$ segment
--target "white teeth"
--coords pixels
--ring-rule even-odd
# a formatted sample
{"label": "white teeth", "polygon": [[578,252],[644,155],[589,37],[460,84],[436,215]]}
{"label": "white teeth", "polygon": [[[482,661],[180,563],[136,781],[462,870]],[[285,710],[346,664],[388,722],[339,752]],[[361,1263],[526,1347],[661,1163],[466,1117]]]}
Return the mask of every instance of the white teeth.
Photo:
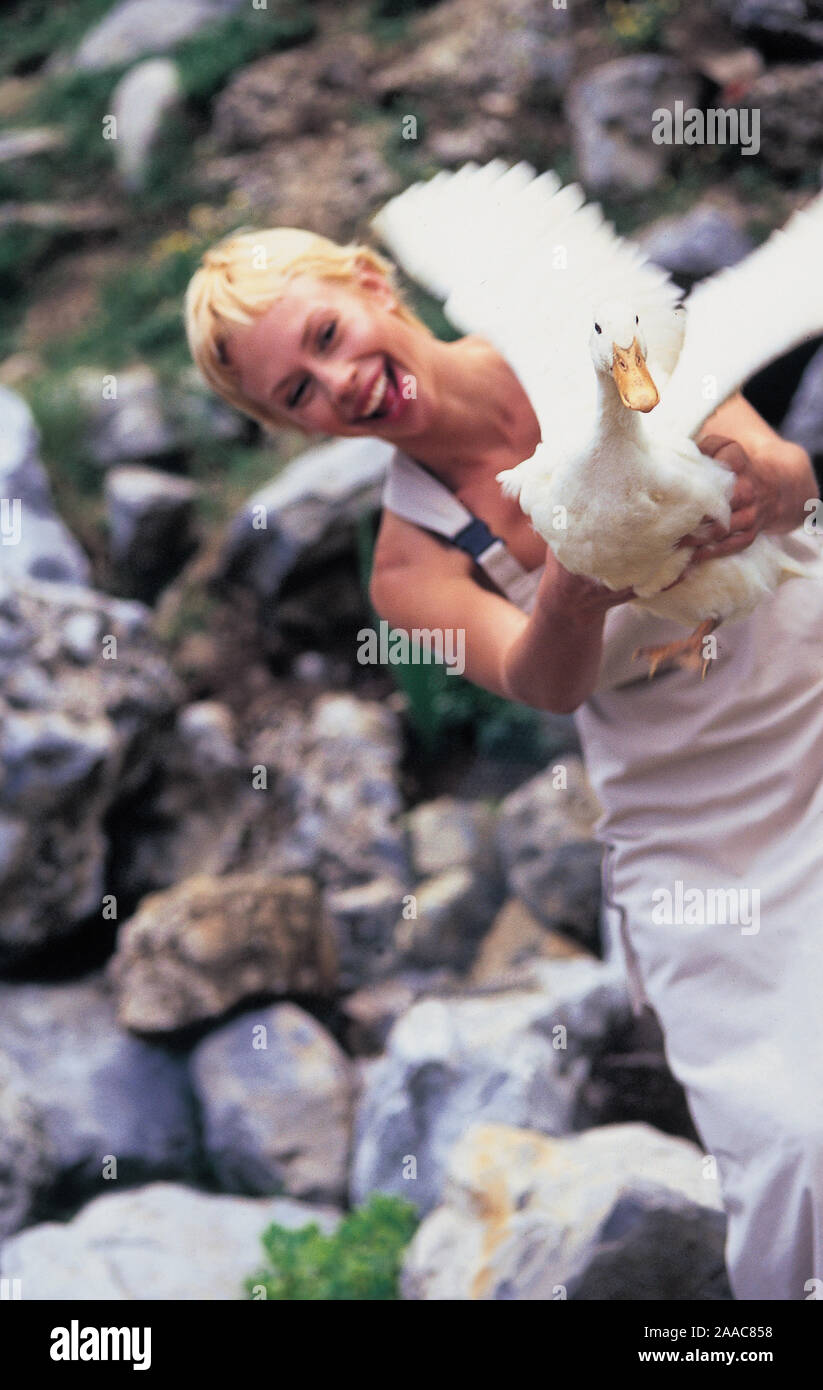
{"label": "white teeth", "polygon": [[387,386],[387,378],[384,370],[376,382],[366,403],[365,409],[362,413],[363,417],[371,416],[379,407],[383,399]]}

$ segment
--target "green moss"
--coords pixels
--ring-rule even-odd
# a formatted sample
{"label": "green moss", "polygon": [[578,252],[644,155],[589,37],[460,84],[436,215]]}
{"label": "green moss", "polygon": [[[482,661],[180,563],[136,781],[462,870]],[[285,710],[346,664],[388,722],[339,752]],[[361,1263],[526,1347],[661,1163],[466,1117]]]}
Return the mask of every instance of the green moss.
{"label": "green moss", "polygon": [[263,1234],[262,1242],[267,1258],[266,1266],[244,1283],[250,1298],[259,1298],[261,1288],[267,1299],[295,1301],[386,1301],[399,1299],[398,1282],[403,1254],[417,1227],[419,1218],[413,1204],[384,1194],[374,1194],[366,1204],[345,1217],[332,1235],[323,1234],[316,1222],[293,1231],[273,1223]]}

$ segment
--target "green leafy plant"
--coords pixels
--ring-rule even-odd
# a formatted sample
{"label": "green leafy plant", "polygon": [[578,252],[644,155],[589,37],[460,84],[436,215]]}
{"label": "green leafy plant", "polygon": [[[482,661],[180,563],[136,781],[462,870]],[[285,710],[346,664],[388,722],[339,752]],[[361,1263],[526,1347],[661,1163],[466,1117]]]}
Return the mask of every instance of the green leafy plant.
{"label": "green leafy plant", "polygon": [[378,1193],[372,1195],[367,1204],[349,1213],[331,1235],[325,1235],[315,1222],[294,1231],[273,1223],[261,1237],[267,1260],[266,1267],[244,1282],[249,1298],[260,1297],[259,1290],[265,1290],[266,1299],[302,1301],[398,1300],[398,1281],[403,1253],[418,1225],[418,1213],[412,1204],[402,1199]]}

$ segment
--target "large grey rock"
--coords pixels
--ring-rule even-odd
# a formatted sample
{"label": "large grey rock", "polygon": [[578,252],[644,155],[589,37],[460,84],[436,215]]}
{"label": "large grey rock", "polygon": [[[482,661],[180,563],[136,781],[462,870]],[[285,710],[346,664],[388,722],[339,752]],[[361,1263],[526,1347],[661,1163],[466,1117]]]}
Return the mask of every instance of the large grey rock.
{"label": "large grey rock", "polygon": [[149,1033],[175,1030],[194,1022],[217,1017],[245,998],[264,993],[326,995],[333,989],[336,973],[336,958],[319,896],[313,883],[305,877],[278,878],[269,873],[247,873],[214,877],[204,874],[193,876],[167,891],[148,895],[119,933],[117,949],[107,968],[118,1002],[118,1018],[122,1026]]}
{"label": "large grey rock", "polygon": [[273,481],[250,497],[228,530],[222,561],[225,574],[248,584],[260,598],[271,602],[277,595],[284,580],[304,554],[342,527],[351,527],[359,517],[379,505],[381,485],[393,448],[384,441],[372,438],[340,439],[309,450],[290,463]]}
{"label": "large grey rock", "polygon": [[590,194],[638,194],[654,189],[676,155],[676,147],[653,143],[654,112],[660,108],[674,109],[674,101],[681,100],[686,108],[695,105],[698,95],[698,79],[673,58],[650,54],[639,54],[611,60],[575,80],[568,89],[566,106],[579,178]]}
{"label": "large grey rock", "polygon": [[783,177],[798,177],[820,169],[823,158],[823,104],[819,98],[823,84],[823,60],[810,63],[787,64],[771,67],[748,87],[740,105],[759,113],[759,131],[760,145],[758,163]]}
{"label": "large grey rock", "polygon": [[229,440],[242,434],[245,427],[240,415],[204,389],[194,369],[186,369],[172,385],[164,385],[147,364],[136,364],[112,374],[103,367],[78,367],[69,376],[68,385],[87,417],[86,438],[91,459],[102,469],[125,461],[161,459],[191,446],[200,436]]}
{"label": "large grey rock", "polygon": [[55,1155],[36,1105],[28,1094],[25,1074],[8,1052],[0,1048],[0,1242],[24,1225],[31,1216],[41,1195],[54,1180],[57,1173]]}
{"label": "large grey rock", "polygon": [[398,1020],[387,1040],[385,1057],[366,1065],[363,1092],[357,1110],[351,1184],[353,1201],[360,1202],[374,1189],[405,1196],[425,1212],[438,1201],[449,1150],[470,1124],[483,1119],[558,1134],[576,1128],[579,1102],[592,1060],[627,1014],[628,1006],[622,981],[602,963],[580,959],[540,963],[538,989],[419,1000]]}
{"label": "large grey rock", "polygon": [[646,255],[682,283],[702,278],[737,263],[754,249],[754,243],[741,226],[739,219],[731,211],[710,203],[700,203],[683,216],[663,219],[649,226],[638,240]]}
{"label": "large grey rock", "polygon": [[194,1108],[184,1061],[162,1047],[132,1038],[117,1026],[112,1001],[99,979],[58,985],[0,984],[0,1048],[14,1059],[25,1075],[26,1093],[54,1153],[56,1166],[67,1190],[76,1195],[102,1185],[106,1158],[116,1158],[116,1179],[132,1183],[155,1177],[188,1177],[195,1169],[198,1150]]}
{"label": "large grey rock", "polygon": [[0,573],[20,578],[28,576],[41,580],[86,584],[90,576],[90,566],[85,553],[56,513],[47,474],[38,457],[39,435],[31,413],[23,398],[0,385]]}
{"label": "large grey rock", "polygon": [[823,348],[814,355],[805,369],[780,428],[781,435],[801,445],[813,456],[823,456]]}
{"label": "large grey rock", "polygon": [[412,873],[402,819],[403,804],[399,788],[399,773],[403,750],[401,728],[397,715],[383,704],[337,693],[320,696],[306,714],[298,709],[285,710],[252,742],[250,762],[274,768],[278,775],[278,791],[287,828],[266,857],[270,868],[280,873],[311,873],[324,887],[341,888],[388,877],[411,890]]}
{"label": "large grey rock", "polygon": [[338,1223],[339,1214],[328,1207],[313,1207],[288,1199],[254,1198],[209,1194],[169,1182],[156,1182],[135,1190],[107,1193],[92,1200],[68,1223],[45,1223],[26,1230],[0,1247],[0,1275],[21,1280],[21,1298],[36,1300],[122,1300],[215,1301],[247,1299],[245,1281],[256,1273],[263,1261],[261,1235],[272,1222],[294,1230],[313,1222],[329,1234]]}
{"label": "large grey rock", "polygon": [[208,26],[218,22],[234,9],[239,8],[243,0],[175,0],[175,4],[169,5],[166,0],[119,0],[102,19],[87,32],[72,56],[71,67],[82,70],[93,70],[132,62],[146,54],[162,53]]}
{"label": "large grey rock", "polygon": [[189,479],[141,465],[123,465],[107,471],[104,487],[108,516],[110,554],[121,592],[149,603],[173,577],[196,548],[195,504],[200,488]]}
{"label": "large grey rock", "polygon": [[142,785],[154,766],[154,732],[169,716],[183,694],[149,630],[148,611],[139,604],[121,602],[79,586],[5,582],[0,575],[0,869],[0,959],[20,955],[66,933],[103,909],[104,873],[109,844],[104,824],[116,800]]}
{"label": "large grey rock", "polygon": [[314,1201],[341,1202],[345,1196],[353,1078],[349,1061],[329,1033],[306,1012],[289,1002],[247,1012],[209,1034],[192,1052],[191,1071],[202,1114],[204,1147],[214,1175],[224,1190],[253,1194],[278,1193]]}
{"label": "large grey rock", "polygon": [[131,192],[139,192],[145,184],[151,156],[158,143],[165,122],[172,113],[181,111],[182,97],[180,76],[177,66],[171,59],[159,57],[138,63],[128,71],[116,86],[110,101],[111,110],[116,119],[117,138],[114,149],[116,167],[123,185]]}
{"label": "large grey rock", "polygon": [[557,1140],[503,1125],[480,1124],[470,1129],[451,1152],[442,1204],[421,1224],[407,1252],[401,1281],[402,1297],[411,1300],[730,1300],[723,1260],[725,1222],[716,1179],[710,1178],[700,1150],[690,1142],[661,1135],[644,1124],[612,1126]]}
{"label": "large grey rock", "polygon": [[509,892],[520,897],[545,926],[566,932],[595,953],[600,947],[601,848],[591,836],[601,810],[590,787],[581,760],[569,757],[536,776],[503,800],[498,821],[498,840]]}

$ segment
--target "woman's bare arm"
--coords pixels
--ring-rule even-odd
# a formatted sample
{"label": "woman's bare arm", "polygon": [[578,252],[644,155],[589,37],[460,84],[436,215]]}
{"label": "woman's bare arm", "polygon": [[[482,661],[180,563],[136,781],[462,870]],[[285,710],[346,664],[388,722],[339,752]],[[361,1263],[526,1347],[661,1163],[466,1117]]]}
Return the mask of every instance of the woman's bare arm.
{"label": "woman's bare arm", "polygon": [[616,593],[595,582],[568,574],[549,550],[533,613],[529,617],[506,598],[478,583],[470,557],[389,512],[384,512],[376,549],[370,596],[377,613],[398,629],[435,628],[463,631],[465,644],[465,674],[468,679],[500,695],[545,710],[564,713],[578,707],[596,685],[602,649],[603,620],[609,608],[632,597],[631,589]]}

